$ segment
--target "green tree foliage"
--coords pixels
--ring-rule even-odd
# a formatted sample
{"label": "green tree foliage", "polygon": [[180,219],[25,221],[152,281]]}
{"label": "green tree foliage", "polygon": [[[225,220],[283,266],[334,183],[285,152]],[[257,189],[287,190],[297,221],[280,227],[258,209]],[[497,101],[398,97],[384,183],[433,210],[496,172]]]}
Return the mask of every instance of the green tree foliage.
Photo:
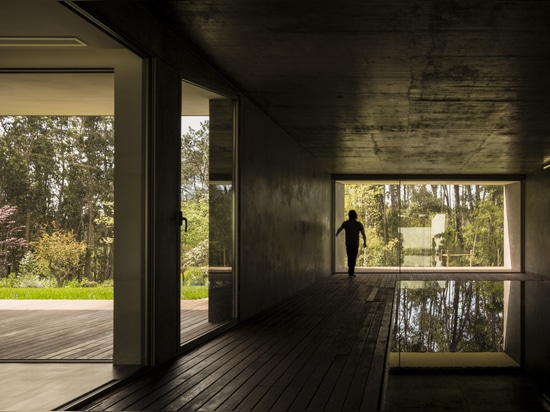
{"label": "green tree foliage", "polygon": [[58,287],[61,287],[79,271],[81,258],[86,248],[85,243],[77,241],[73,233],[59,230],[54,225],[54,229],[51,234],[43,231],[42,235],[38,241],[33,243],[36,255],[39,260],[46,262],[51,273],[55,277]]}
{"label": "green tree foliage", "polygon": [[[368,266],[397,266],[403,264],[405,255],[423,255],[431,256],[431,265],[470,266],[503,266],[504,227],[503,186],[414,184],[386,185],[370,185],[354,184],[345,186],[345,210],[355,209],[365,226],[367,234],[367,249],[359,257],[358,264]],[[446,226],[444,232],[436,235],[434,240],[427,250],[405,249],[401,235],[401,228],[430,228],[432,220],[437,214],[445,214]]]}
{"label": "green tree foliage", "polygon": [[0,205],[16,205],[18,209],[15,225],[26,228],[23,237],[27,242],[36,243],[42,234],[40,228],[56,222],[60,230],[73,233],[77,241],[84,243],[86,248],[83,262],[85,269],[76,273],[79,279],[84,276],[97,282],[112,278],[112,243],[103,240],[113,238],[113,224],[105,225],[101,217],[107,215],[112,218],[114,155],[113,117],[10,116],[0,118]]}
{"label": "green tree foliage", "polygon": [[188,220],[188,231],[182,234],[181,238],[182,270],[193,267],[207,267],[209,255],[209,189],[208,185],[209,169],[209,120],[201,122],[198,131],[191,128],[182,136],[181,157],[181,209],[183,214]]}
{"label": "green tree foliage", "polygon": [[[346,211],[353,209],[357,211],[359,220],[364,224],[367,236],[367,248],[362,250],[358,260],[358,265],[371,266],[398,266],[402,261],[399,228],[399,206],[398,197],[392,187],[381,185],[357,185],[346,185],[345,196],[345,207]],[[346,214],[342,219],[348,219]]]}

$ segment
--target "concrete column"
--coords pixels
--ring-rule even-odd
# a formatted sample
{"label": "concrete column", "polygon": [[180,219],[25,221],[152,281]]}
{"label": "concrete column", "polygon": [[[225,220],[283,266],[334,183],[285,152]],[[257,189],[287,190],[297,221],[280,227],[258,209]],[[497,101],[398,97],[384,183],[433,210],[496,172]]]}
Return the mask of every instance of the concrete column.
{"label": "concrete column", "polygon": [[146,262],[146,234],[145,217],[146,213],[145,190],[145,166],[146,138],[144,116],[145,98],[143,84],[143,80],[147,70],[142,60],[135,55],[119,59],[115,64],[115,149],[114,196],[115,200],[114,217],[115,226],[114,251],[114,352],[113,361],[115,365],[144,365],[146,360],[145,324],[143,306],[145,290]]}
{"label": "concrete column", "polygon": [[334,187],[334,229],[333,238],[335,241],[334,253],[333,272],[346,272],[345,261],[346,254],[344,238],[346,233],[341,233],[338,238],[334,238],[334,234],[345,218],[344,213],[345,213],[344,208],[345,185],[339,182],[335,182]]}
{"label": "concrete column", "polygon": [[152,365],[159,364],[175,356],[179,349],[180,324],[179,297],[179,254],[180,126],[180,80],[178,73],[157,60],[142,60],[136,57],[119,62],[115,67],[115,258],[114,282],[115,288],[114,315],[114,365]]}
{"label": "concrete column", "polygon": [[148,157],[150,162],[148,173],[149,179],[148,191],[149,207],[148,215],[149,225],[149,268],[150,278],[147,284],[149,289],[146,301],[147,318],[149,325],[147,333],[149,338],[151,364],[158,365],[176,356],[180,346],[180,210],[181,146],[181,79],[178,72],[158,59],[153,59],[151,67],[150,108],[149,112],[151,137],[149,147],[150,152]]}

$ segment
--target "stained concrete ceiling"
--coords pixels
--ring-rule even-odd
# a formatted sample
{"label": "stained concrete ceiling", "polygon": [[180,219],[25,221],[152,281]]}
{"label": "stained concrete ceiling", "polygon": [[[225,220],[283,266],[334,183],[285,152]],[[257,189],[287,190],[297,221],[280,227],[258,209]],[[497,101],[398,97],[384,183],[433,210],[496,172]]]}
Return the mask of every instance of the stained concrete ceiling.
{"label": "stained concrete ceiling", "polygon": [[550,23],[550,1],[519,1],[353,0],[331,1],[232,0],[228,1],[185,0],[145,2],[146,7],[160,15],[173,30],[187,36],[251,98],[330,172],[345,174],[367,173],[442,174],[525,174],[550,162]]}
{"label": "stained concrete ceiling", "polygon": [[[356,0],[301,2],[274,0],[242,0],[220,1],[187,0],[143,2],[143,7],[162,18],[173,31],[189,38],[202,50],[207,58],[332,174],[522,174],[531,172],[550,162],[550,80],[547,75],[550,55],[550,1],[510,1],[484,0],[472,1],[398,0],[374,1]],[[12,1],[0,3],[0,36],[73,35],[86,42],[88,47],[79,51],[0,47],[0,70],[28,67],[102,67],[100,54],[119,52],[121,46],[59,4],[49,1]],[[74,56],[62,63],[61,56],[66,53]],[[7,99],[3,91],[0,100]]]}

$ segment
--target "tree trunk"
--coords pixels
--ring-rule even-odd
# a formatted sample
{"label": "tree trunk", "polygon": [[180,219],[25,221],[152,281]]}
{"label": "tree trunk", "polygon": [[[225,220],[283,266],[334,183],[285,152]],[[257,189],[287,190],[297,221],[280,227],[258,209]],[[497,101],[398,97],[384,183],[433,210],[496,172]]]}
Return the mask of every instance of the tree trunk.
{"label": "tree trunk", "polygon": [[453,310],[452,319],[453,324],[452,325],[452,329],[451,342],[449,352],[456,352],[458,345],[459,338],[458,333],[458,327],[459,305],[460,291],[459,282],[455,281],[454,284]]}
{"label": "tree trunk", "polygon": [[[85,256],[84,275],[87,279],[92,280],[92,252],[94,247],[94,236],[93,213],[93,203],[90,199],[88,202],[88,215],[87,230],[86,243]],[[96,280],[95,277],[93,280]]]}

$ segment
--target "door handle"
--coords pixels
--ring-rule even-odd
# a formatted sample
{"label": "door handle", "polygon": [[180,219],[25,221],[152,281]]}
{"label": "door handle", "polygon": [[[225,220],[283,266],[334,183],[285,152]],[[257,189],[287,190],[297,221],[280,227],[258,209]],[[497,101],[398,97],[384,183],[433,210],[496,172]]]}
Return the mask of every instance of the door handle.
{"label": "door handle", "polygon": [[188,222],[187,218],[183,216],[182,212],[180,210],[179,215],[179,223],[180,227],[182,226],[185,221],[184,231],[187,232]]}

